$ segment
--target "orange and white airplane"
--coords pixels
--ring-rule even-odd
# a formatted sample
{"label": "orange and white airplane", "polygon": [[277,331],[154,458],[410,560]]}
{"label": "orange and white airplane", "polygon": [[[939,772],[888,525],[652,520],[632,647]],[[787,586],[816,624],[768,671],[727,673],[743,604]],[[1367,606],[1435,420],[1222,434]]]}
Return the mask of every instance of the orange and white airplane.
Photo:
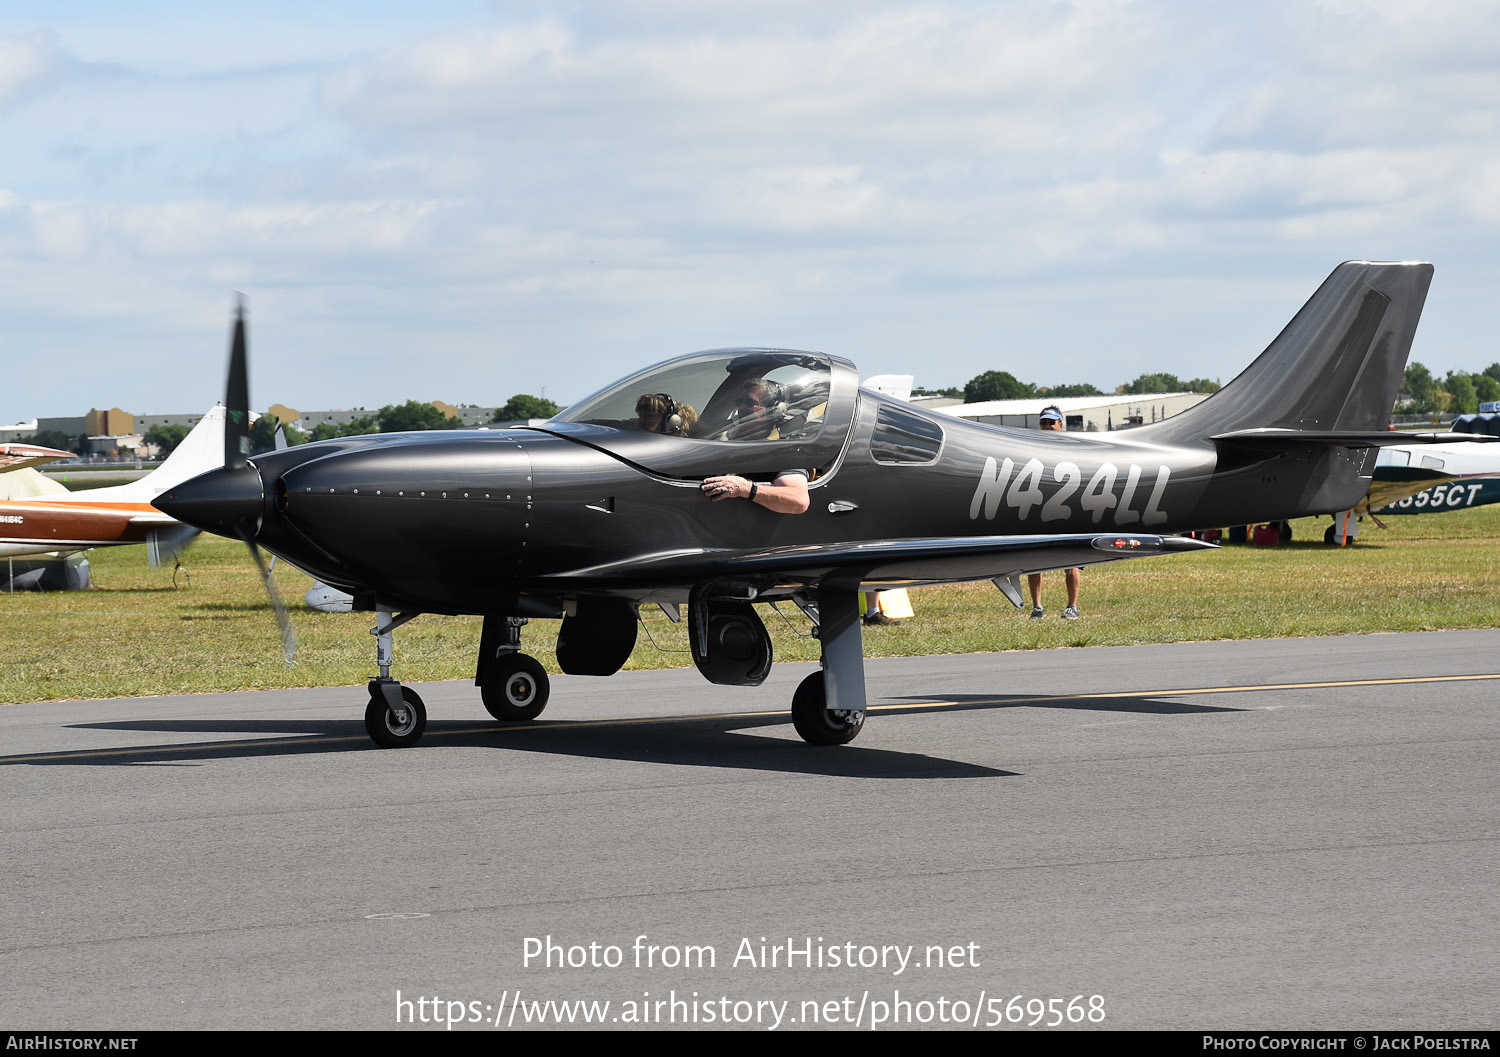
{"label": "orange and white airplane", "polygon": [[0,453],[0,558],[51,553],[63,554],[98,547],[146,543],[151,564],[173,557],[198,532],[153,507],[151,501],[171,487],[223,464],[225,409],[218,405],[208,412],[159,467],[141,479],[118,486],[75,492],[41,475],[31,467],[71,455],[31,445],[8,445]]}

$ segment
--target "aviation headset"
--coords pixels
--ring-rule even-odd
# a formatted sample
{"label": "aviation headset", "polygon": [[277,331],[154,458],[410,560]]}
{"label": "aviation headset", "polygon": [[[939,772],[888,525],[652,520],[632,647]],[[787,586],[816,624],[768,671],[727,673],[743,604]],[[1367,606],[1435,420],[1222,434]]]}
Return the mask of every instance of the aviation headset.
{"label": "aviation headset", "polygon": [[683,428],[684,423],[678,406],[672,397],[665,393],[643,395],[637,402],[638,415],[641,404],[648,404],[653,411],[659,412],[661,419],[660,432],[664,434],[679,435]]}
{"label": "aviation headset", "polygon": [[764,379],[757,379],[754,384],[758,385],[765,391],[766,397],[765,407],[769,413],[773,422],[779,425],[785,421],[789,415],[788,395],[785,385],[776,381]]}

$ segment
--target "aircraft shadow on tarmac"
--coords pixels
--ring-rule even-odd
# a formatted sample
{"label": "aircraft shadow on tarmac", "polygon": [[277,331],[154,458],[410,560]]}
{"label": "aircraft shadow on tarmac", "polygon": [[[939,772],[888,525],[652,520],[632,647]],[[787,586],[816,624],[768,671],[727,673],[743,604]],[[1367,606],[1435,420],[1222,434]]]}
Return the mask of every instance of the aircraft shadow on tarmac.
{"label": "aircraft shadow on tarmac", "polygon": [[[982,709],[1017,708],[1035,708],[1138,713],[1155,715],[1198,714],[1245,711],[1239,708],[1190,704],[1168,699],[1153,699],[1148,695],[1132,695],[1115,697],[1086,695],[1051,697],[1043,696],[1019,696],[1004,697],[991,694],[947,694],[943,695],[912,695],[891,700],[913,702],[913,707],[905,709],[889,705],[881,707],[881,715],[896,715],[935,711],[954,712]],[[929,701],[943,703],[937,707],[919,707],[920,703]]]}
{"label": "aircraft shadow on tarmac", "polygon": [[[444,720],[428,722],[424,743],[399,752],[425,752],[460,746],[683,766],[730,768],[840,777],[900,779],[1016,777],[1017,772],[917,753],[851,745],[816,749],[789,738],[759,736],[745,731],[764,727],[789,728],[786,713],[753,714],[543,722],[510,726]],[[171,732],[180,734],[267,735],[263,740],[136,746],[0,757],[0,765],[71,766],[186,766],[218,759],[327,753],[385,751],[371,746],[361,722],[346,720],[189,719],[185,720],[140,720],[77,724],[74,729]],[[903,698],[913,704],[874,705],[876,723],[883,717],[1025,707],[1058,708],[1167,715],[1241,711],[1230,708],[1194,705],[1142,695],[1123,697],[987,695],[974,694]]]}

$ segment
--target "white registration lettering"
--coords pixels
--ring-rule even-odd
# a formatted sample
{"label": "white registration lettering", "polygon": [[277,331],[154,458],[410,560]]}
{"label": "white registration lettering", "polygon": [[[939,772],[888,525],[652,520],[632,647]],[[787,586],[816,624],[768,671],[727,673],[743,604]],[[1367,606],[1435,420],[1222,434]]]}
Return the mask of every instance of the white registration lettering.
{"label": "white registration lettering", "polygon": [[1120,500],[1115,518],[1115,524],[1121,526],[1134,523],[1140,520],[1140,513],[1130,509],[1141,474],[1141,468],[1132,463],[1129,468],[1123,494]]}
{"label": "white registration lettering", "polygon": [[1053,480],[1064,485],[1042,506],[1041,517],[1042,523],[1067,519],[1071,513],[1066,502],[1078,488],[1081,480],[1081,470],[1076,464],[1069,462],[1059,462],[1054,469]]}
{"label": "white registration lettering", "polygon": [[1168,520],[1168,515],[1159,509],[1159,505],[1164,493],[1170,473],[1170,468],[1162,464],[1158,469],[1155,485],[1143,516],[1143,523],[1147,525],[1159,524]]}
{"label": "white registration lettering", "polygon": [[1106,462],[1093,475],[1080,498],[1080,504],[1083,510],[1091,515],[1094,524],[1100,523],[1105,513],[1115,507],[1118,501],[1113,491],[1118,472],[1113,464]]}
{"label": "white registration lettering", "polygon": [[1043,501],[1040,484],[1044,468],[1041,460],[1033,458],[1024,465],[1009,492],[1007,503],[1017,510],[1017,520],[1026,520],[1032,508]]}
{"label": "white registration lettering", "polygon": [[1006,457],[998,469],[994,458],[987,458],[971,503],[969,517],[977,520],[982,509],[985,519],[993,519],[998,511],[998,507],[1014,468],[1013,460]]}
{"label": "white registration lettering", "polygon": [[987,457],[970,503],[970,519],[995,519],[1002,501],[1016,511],[1015,520],[1024,521],[1040,506],[1040,522],[1066,521],[1076,515],[1070,501],[1078,493],[1078,506],[1098,525],[1108,512],[1114,510],[1114,525],[1121,526],[1139,522],[1154,526],[1170,519],[1162,507],[1172,470],[1167,465],[1158,466],[1144,510],[1131,509],[1144,472],[1136,463],[1127,465],[1122,493],[1118,497],[1113,489],[1120,477],[1120,468],[1106,462],[1090,475],[1087,485],[1082,485],[1084,472],[1077,464],[1065,461],[1054,466],[1049,478],[1062,486],[1049,496],[1044,494],[1043,483],[1049,476],[1041,459],[1030,459],[1017,471],[1010,457],[997,464],[995,459]]}

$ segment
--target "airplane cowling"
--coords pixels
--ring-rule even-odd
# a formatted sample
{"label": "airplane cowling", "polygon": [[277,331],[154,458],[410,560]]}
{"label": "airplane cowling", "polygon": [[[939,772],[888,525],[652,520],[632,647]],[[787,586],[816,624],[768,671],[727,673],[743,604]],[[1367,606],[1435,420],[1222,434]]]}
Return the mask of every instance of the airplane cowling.
{"label": "airplane cowling", "polygon": [[276,514],[285,527],[328,555],[336,554],[343,568],[337,582],[355,581],[379,597],[415,600],[429,611],[484,611],[496,596],[511,592],[523,572],[532,498],[529,461],[522,446],[498,433],[491,444],[461,445],[409,435],[322,457],[287,469],[274,486]]}

